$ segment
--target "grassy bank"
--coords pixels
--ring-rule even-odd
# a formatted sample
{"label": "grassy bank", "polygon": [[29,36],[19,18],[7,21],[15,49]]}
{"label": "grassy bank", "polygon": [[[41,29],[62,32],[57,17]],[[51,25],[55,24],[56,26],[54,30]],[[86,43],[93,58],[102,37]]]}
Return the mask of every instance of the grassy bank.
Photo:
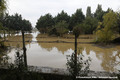
{"label": "grassy bank", "polygon": [[[62,37],[50,36],[46,34],[40,34],[36,37],[37,39],[37,41],[59,41],[70,42],[74,42],[74,35],[68,34],[67,34]],[[78,39],[78,42],[93,42],[94,40],[94,35],[80,35]]]}

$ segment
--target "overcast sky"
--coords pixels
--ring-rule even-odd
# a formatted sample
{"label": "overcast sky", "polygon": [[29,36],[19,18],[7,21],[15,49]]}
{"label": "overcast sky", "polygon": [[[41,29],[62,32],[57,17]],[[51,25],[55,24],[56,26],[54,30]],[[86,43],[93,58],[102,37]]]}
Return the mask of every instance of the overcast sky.
{"label": "overcast sky", "polygon": [[31,24],[32,22],[33,27],[35,26],[37,21],[40,16],[45,14],[48,13],[49,13],[54,16],[61,12],[63,10],[69,14],[70,15],[74,13],[75,13],[76,9],[81,8],[82,8],[83,13],[86,14],[86,10],[87,6],[91,6],[92,12],[95,12],[96,9],[98,4],[101,4],[103,9],[103,10],[107,10],[108,7],[112,8],[114,11],[118,11],[118,10],[120,7],[120,0],[8,0],[8,10],[9,14],[13,14],[18,13],[22,15],[22,17],[28,20],[30,20]]}

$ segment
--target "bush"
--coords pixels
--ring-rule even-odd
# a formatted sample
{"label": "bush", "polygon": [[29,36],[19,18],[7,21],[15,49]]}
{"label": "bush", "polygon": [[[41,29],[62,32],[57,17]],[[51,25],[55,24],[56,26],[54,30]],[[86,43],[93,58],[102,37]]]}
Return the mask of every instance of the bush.
{"label": "bush", "polygon": [[[71,76],[72,74],[72,78],[74,78],[74,76],[87,76],[87,74],[89,70],[90,63],[91,59],[89,57],[87,60],[83,60],[83,56],[81,53],[77,58],[77,66],[75,66],[75,61],[74,52],[70,57],[69,59],[67,56],[67,64],[66,62],[67,67],[68,71],[69,70]],[[77,70],[74,69],[77,68]],[[77,75],[75,75],[76,72]]]}

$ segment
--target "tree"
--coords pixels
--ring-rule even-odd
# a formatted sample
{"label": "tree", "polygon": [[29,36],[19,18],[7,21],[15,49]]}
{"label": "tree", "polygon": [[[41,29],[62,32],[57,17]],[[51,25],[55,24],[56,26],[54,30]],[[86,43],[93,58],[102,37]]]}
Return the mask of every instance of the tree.
{"label": "tree", "polygon": [[[7,5],[5,0],[0,0],[0,24],[2,24],[1,19],[4,15],[5,12],[7,8]],[[4,26],[0,25],[0,29],[1,28]]]}
{"label": "tree", "polygon": [[36,28],[42,33],[44,33],[48,32],[48,29],[52,27],[54,25],[54,21],[52,15],[50,15],[49,13],[45,15],[40,17],[37,22],[36,24]]}
{"label": "tree", "polygon": [[84,21],[85,17],[82,11],[82,9],[77,9],[75,13],[72,15],[70,19],[70,23],[69,30],[73,30],[73,27],[77,25],[78,24],[82,23]]}
{"label": "tree", "polygon": [[102,9],[102,6],[98,4],[96,11],[94,14],[95,19],[96,17],[101,23],[103,21],[103,17],[105,13]]}
{"label": "tree", "polygon": [[5,39],[5,29],[7,28],[4,28],[2,23],[2,19],[7,8],[7,5],[5,0],[0,0],[0,29],[4,30],[4,41]]}
{"label": "tree", "polygon": [[98,24],[98,20],[96,18],[90,17],[86,17],[86,18],[82,24],[81,25],[82,30],[83,28],[83,33],[88,34],[93,34],[94,30],[97,28]]}
{"label": "tree", "polygon": [[120,12],[117,12],[118,20],[118,21],[119,33],[120,35]]}
{"label": "tree", "polygon": [[91,8],[89,5],[87,8],[86,15],[86,17],[92,17]]}
{"label": "tree", "polygon": [[[115,38],[116,31],[117,33],[118,31],[118,17],[116,13],[112,11],[110,11],[110,12],[104,15],[103,18],[103,22],[104,23],[100,24],[99,25],[97,29],[98,29],[96,33],[97,37],[97,40],[98,42],[102,42],[107,44],[108,43]],[[103,26],[105,27],[100,29],[100,27],[101,27]]]}
{"label": "tree", "polygon": [[32,30],[32,26],[29,20],[27,20],[23,19],[22,22],[22,27],[24,27],[24,31],[31,31]]}
{"label": "tree", "polygon": [[111,11],[104,16],[103,17],[104,21],[103,22],[104,28],[113,30],[115,33],[118,27],[118,23],[117,25],[118,21],[118,18],[117,13],[116,13],[112,11]]}
{"label": "tree", "polygon": [[66,21],[62,21],[58,22],[54,27],[53,25],[52,31],[55,31],[52,33],[55,33],[55,35],[60,36],[62,37],[63,35],[64,34],[68,32],[68,23],[67,25]]}
{"label": "tree", "polygon": [[7,14],[3,17],[1,21],[4,27],[8,28],[10,30],[8,31],[13,30],[17,30],[17,31],[22,29],[24,26],[24,30],[27,31],[31,31],[32,30],[32,26],[30,22],[28,20],[22,19],[22,16],[17,13],[15,15],[11,15]]}
{"label": "tree", "polygon": [[56,23],[63,21],[67,21],[65,22],[69,23],[70,17],[67,13],[62,10],[60,14],[59,12],[58,15],[53,19],[55,19],[55,23]]}
{"label": "tree", "polygon": [[5,0],[0,0],[0,16],[4,14],[5,10],[7,9],[7,5]]}
{"label": "tree", "polygon": [[[89,56],[87,60],[84,60],[84,56],[83,53],[79,53],[78,57],[77,58],[77,64],[75,67],[75,57],[74,56],[76,55],[72,54],[71,56],[67,56],[67,63],[66,63],[68,71],[70,72],[72,79],[72,80],[76,80],[77,75],[78,76],[80,77],[83,76],[81,77],[87,76],[89,70],[90,62],[91,60]],[[69,57],[70,57],[70,58],[69,59]],[[76,70],[76,71],[75,72],[75,70]]]}

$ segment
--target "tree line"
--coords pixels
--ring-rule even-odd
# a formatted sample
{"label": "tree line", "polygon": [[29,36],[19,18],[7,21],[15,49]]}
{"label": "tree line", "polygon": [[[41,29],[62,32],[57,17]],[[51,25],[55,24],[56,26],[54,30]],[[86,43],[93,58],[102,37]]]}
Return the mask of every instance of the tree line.
{"label": "tree line", "polygon": [[4,15],[3,13],[1,17],[0,15],[1,28],[4,29],[8,30],[11,31],[9,30],[19,31],[23,29],[25,30],[23,31],[31,31],[32,30],[32,26],[30,21],[22,18],[22,16],[20,14],[16,13],[14,15],[10,15],[6,13]]}
{"label": "tree line", "polygon": [[[37,20],[35,28],[36,27],[40,32],[41,33],[46,33],[50,35],[62,36],[66,33],[73,33],[73,32],[75,29],[74,28],[78,27],[77,29],[79,29],[81,34],[95,34],[96,36],[96,41],[99,42],[109,42],[114,39],[116,38],[116,34],[120,33],[120,13],[118,12],[114,12],[112,9],[108,8],[105,12],[102,8],[102,5],[99,5],[98,3],[98,5],[95,12],[93,14],[91,11],[91,7],[89,6],[87,7],[86,14],[83,14],[82,9],[77,9],[75,13],[70,16],[63,10],[54,17],[49,13],[48,13],[43,16],[42,16]],[[5,5],[1,4],[0,23],[0,29],[5,30],[9,30],[7,31],[13,30],[18,31],[24,29],[24,31],[30,31],[32,30],[32,26],[29,20],[23,19],[21,15],[17,13],[13,15],[6,14],[5,12],[5,8],[6,9],[4,0],[3,0],[4,4]],[[4,13],[2,13],[3,11]]]}
{"label": "tree line", "polygon": [[59,36],[65,34],[63,33],[68,33],[69,31],[73,31],[73,28],[78,25],[79,25],[83,34],[93,34],[93,33],[96,29],[98,25],[98,22],[102,22],[103,20],[103,16],[107,13],[108,13],[110,9],[108,8],[107,12],[106,10],[105,12],[102,8],[102,5],[99,5],[99,3],[95,12],[96,13],[92,13],[91,11],[91,7],[89,6],[88,6],[86,11],[86,15],[83,14],[82,9],[77,9],[75,13],[71,15],[71,16],[66,13],[66,12],[62,10],[61,12],[56,15],[58,16],[53,17],[50,13],[46,14],[45,15],[40,17],[37,22],[36,24],[36,28],[42,33],[49,33],[50,35],[55,34],[53,35],[57,35]]}

